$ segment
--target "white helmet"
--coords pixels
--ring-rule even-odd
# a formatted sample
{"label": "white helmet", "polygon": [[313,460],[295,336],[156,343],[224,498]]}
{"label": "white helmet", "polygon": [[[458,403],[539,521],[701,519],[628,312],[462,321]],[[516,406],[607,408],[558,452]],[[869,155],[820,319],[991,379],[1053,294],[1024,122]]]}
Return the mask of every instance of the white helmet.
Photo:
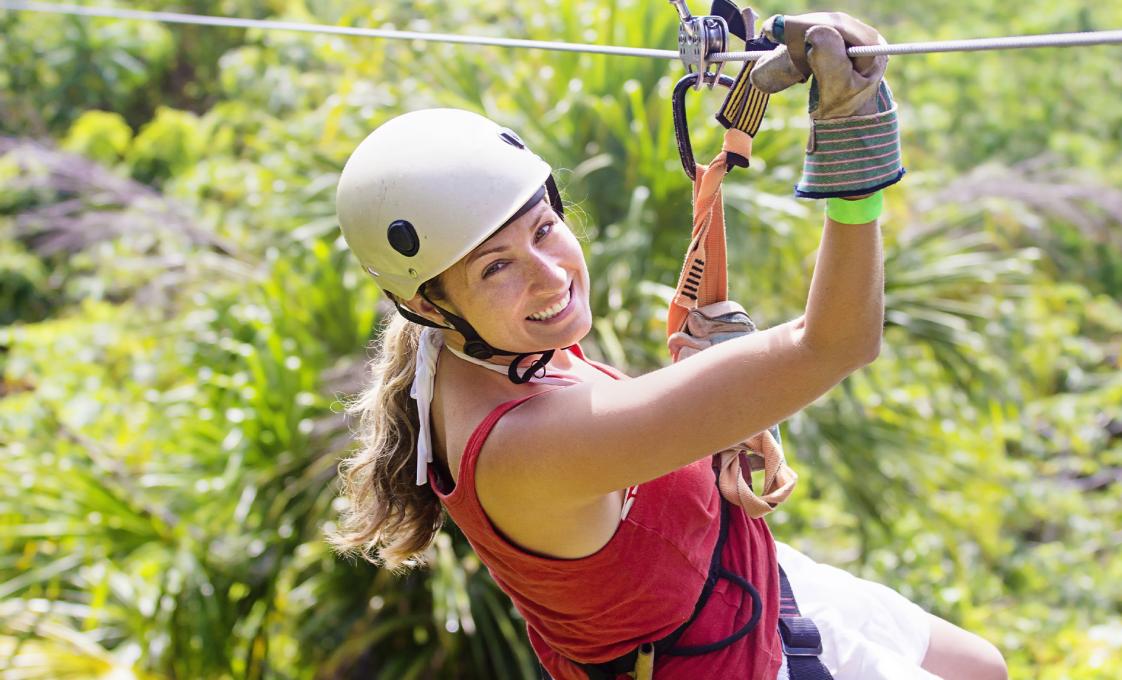
{"label": "white helmet", "polygon": [[547,185],[554,208],[560,212],[549,164],[527,149],[517,134],[477,114],[458,109],[427,109],[401,115],[376,128],[353,152],[342,171],[337,192],[337,213],[344,237],[366,271],[373,275],[380,287],[403,300],[413,298],[421,284],[443,272],[513,218],[532,206],[527,203]]}

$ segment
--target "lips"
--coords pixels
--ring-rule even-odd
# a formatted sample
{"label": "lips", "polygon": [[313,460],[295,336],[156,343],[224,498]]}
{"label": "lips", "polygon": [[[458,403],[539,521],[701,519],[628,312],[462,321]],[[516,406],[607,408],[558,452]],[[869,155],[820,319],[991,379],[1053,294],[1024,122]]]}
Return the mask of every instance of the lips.
{"label": "lips", "polygon": [[572,297],[572,286],[570,286],[563,297],[554,304],[547,308],[526,317],[528,319],[534,321],[547,321],[559,315],[570,305]]}

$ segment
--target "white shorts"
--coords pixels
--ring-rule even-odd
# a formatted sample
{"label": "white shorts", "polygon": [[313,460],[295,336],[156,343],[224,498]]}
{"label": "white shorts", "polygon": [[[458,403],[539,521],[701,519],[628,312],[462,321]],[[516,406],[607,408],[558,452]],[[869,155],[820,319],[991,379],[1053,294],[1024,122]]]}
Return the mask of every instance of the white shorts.
{"label": "white shorts", "polygon": [[[823,650],[820,658],[835,680],[939,680],[936,676],[922,669],[920,665],[926,654],[930,635],[930,618],[925,611],[888,587],[856,577],[835,567],[819,563],[778,540],[776,544],[778,560],[788,577],[801,614],[812,619],[821,633]],[[789,680],[785,658],[776,680]]]}

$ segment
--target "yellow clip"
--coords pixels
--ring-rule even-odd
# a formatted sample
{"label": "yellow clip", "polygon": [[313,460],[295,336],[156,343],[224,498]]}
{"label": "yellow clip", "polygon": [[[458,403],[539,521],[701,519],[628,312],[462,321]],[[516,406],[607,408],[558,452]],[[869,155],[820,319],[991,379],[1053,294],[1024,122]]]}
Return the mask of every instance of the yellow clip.
{"label": "yellow clip", "polygon": [[643,643],[639,648],[634,671],[631,675],[636,680],[651,680],[653,677],[654,661],[654,645],[651,643]]}

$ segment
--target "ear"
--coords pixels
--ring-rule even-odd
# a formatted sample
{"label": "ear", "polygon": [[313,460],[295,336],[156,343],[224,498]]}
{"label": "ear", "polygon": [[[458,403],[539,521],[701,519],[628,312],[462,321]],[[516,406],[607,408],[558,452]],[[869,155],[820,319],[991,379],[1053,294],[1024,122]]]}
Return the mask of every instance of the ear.
{"label": "ear", "polygon": [[448,327],[448,323],[432,303],[431,303],[419,292],[408,300],[394,300],[409,311],[428,320],[441,327]]}

